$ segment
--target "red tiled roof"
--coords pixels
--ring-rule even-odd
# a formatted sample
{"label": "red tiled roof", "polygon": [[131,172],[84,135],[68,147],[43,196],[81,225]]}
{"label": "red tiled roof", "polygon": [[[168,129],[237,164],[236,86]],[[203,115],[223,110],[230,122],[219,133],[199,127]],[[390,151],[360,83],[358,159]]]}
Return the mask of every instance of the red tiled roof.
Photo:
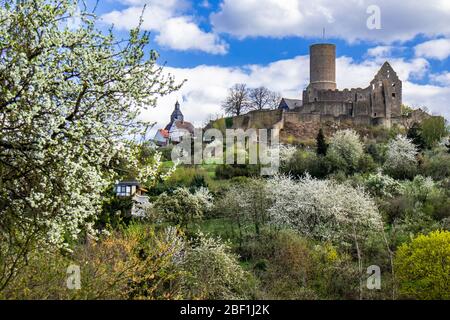
{"label": "red tiled roof", "polygon": [[161,135],[165,138],[169,138],[169,131],[164,129],[160,129],[159,131]]}

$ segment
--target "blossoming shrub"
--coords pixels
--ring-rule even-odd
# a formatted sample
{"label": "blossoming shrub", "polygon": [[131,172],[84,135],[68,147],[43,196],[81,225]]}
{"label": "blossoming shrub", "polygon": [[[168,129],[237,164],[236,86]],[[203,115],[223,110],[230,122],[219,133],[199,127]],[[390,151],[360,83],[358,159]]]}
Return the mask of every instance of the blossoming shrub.
{"label": "blossoming shrub", "polygon": [[384,164],[384,171],[388,174],[397,179],[409,179],[413,178],[417,170],[417,165],[418,163],[416,158],[418,153],[417,148],[409,139],[401,135],[399,135],[389,143],[388,148],[386,155],[386,160]]}
{"label": "blossoming shrub", "polygon": [[329,159],[336,171],[337,170],[341,170],[347,173],[354,173],[358,168],[359,163],[364,154],[364,147],[360,139],[359,134],[352,130],[342,130],[337,132],[336,132],[334,136],[330,139],[330,143],[327,155],[327,159]]}
{"label": "blossoming shrub", "polygon": [[254,225],[254,231],[258,234],[260,233],[260,229],[268,222],[268,214],[267,210],[271,203],[266,187],[266,182],[261,179],[242,179],[238,181],[233,181],[233,184],[226,190],[224,195],[215,203],[215,210],[217,214],[223,217],[229,218],[236,223],[239,229],[239,234],[242,235],[242,227],[246,224]]}
{"label": "blossoming shrub", "polygon": [[389,176],[385,175],[381,172],[376,173],[378,174],[371,174],[365,179],[364,183],[367,189],[372,195],[382,197],[392,197],[400,194],[402,190],[402,186],[401,183]]}
{"label": "blossoming shrub", "polygon": [[420,235],[408,243],[403,244],[397,251],[395,262],[397,278],[400,284],[400,289],[403,296],[407,298],[426,299],[450,299],[450,232],[446,231],[436,231],[426,235]]}
{"label": "blossoming shrub", "polygon": [[191,193],[187,188],[180,188],[175,190],[172,194],[164,193],[160,195],[154,204],[154,209],[157,210],[163,220],[182,226],[186,226],[191,223],[202,218],[205,213],[212,208],[212,196],[206,188],[200,188],[195,193]]}
{"label": "blossoming shrub", "polygon": [[306,176],[297,181],[285,176],[278,176],[268,181],[267,187],[274,203],[269,210],[272,223],[278,226],[290,228],[307,237],[327,241],[349,241],[349,235],[357,232],[363,234],[372,230],[380,230],[381,224],[381,217],[373,200],[362,188],[355,188],[346,184],[339,184],[332,180],[317,180]]}

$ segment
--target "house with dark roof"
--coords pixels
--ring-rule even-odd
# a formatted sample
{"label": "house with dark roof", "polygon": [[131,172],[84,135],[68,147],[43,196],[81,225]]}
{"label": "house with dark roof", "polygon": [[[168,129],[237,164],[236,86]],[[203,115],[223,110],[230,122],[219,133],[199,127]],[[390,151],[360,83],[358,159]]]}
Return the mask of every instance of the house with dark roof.
{"label": "house with dark roof", "polygon": [[159,146],[165,146],[169,144],[176,144],[181,142],[182,137],[188,134],[192,136],[194,133],[194,126],[190,122],[184,121],[184,116],[181,110],[178,100],[175,105],[175,108],[170,117],[170,122],[166,125],[164,129],[158,130],[154,138],[154,142]]}
{"label": "house with dark roof", "polygon": [[293,111],[303,106],[303,101],[298,99],[294,99],[282,98],[281,103],[280,101],[279,109],[286,111]]}
{"label": "house with dark roof", "polygon": [[147,191],[138,181],[134,180],[130,180],[128,181],[121,181],[116,182],[115,187],[115,192],[117,197],[122,198],[131,198],[132,202],[131,208],[127,213],[127,215],[131,215],[133,217],[145,217],[147,209],[150,207],[150,202],[148,196],[146,195]]}

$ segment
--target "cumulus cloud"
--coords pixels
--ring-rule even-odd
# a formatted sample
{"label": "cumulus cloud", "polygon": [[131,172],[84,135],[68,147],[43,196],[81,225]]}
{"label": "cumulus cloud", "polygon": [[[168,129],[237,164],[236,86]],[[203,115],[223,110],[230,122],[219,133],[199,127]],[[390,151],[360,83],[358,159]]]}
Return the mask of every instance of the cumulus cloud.
{"label": "cumulus cloud", "polygon": [[385,57],[390,56],[394,48],[393,46],[379,46],[372,48],[368,49],[367,54],[370,57],[376,57],[374,58]]}
{"label": "cumulus cloud", "polygon": [[[211,15],[211,21],[217,31],[230,34],[240,38],[263,36],[264,37],[282,37],[293,36],[317,38],[321,36],[323,27],[326,27],[328,37],[345,39],[350,42],[361,40],[373,41],[379,43],[388,43],[411,40],[416,36],[421,34],[431,37],[450,34],[450,7],[447,1],[442,0],[416,1],[368,0],[317,0],[313,1],[305,0],[223,0],[220,7],[219,11]],[[367,20],[371,15],[367,9],[372,5],[376,5],[380,8],[381,16],[381,29],[370,30],[367,26]]]}
{"label": "cumulus cloud", "polygon": [[[180,81],[184,79],[188,80],[181,90],[169,96],[161,98],[156,109],[151,109],[143,115],[146,120],[158,122],[157,128],[161,128],[167,124],[175,102],[179,99],[186,121],[192,122],[197,127],[201,127],[210,115],[224,116],[220,106],[227,94],[228,88],[237,83],[245,83],[252,87],[265,86],[274,91],[280,92],[284,97],[301,99],[302,90],[309,84],[309,56],[298,56],[292,59],[281,60],[265,65],[250,65],[239,67],[199,66],[192,68],[175,68],[167,67],[165,71],[174,75]],[[437,85],[422,85],[414,83],[414,81],[427,75],[429,71],[429,64],[424,58],[417,58],[408,60],[391,58],[390,62],[404,83],[404,103],[416,107],[428,107],[432,112],[443,115],[450,119],[450,111],[447,106],[450,99],[450,88]],[[343,56],[337,59],[337,81],[340,89],[348,88],[367,87],[384,62],[382,58],[365,60],[359,63],[349,57]]]}
{"label": "cumulus cloud", "polygon": [[434,74],[430,75],[430,80],[431,78],[432,83],[443,86],[449,86],[450,88],[450,72],[447,71],[439,74]]}
{"label": "cumulus cloud", "polygon": [[160,30],[160,34],[156,37],[156,41],[161,45],[166,46],[172,49],[185,51],[186,50],[199,50],[214,54],[225,54],[228,50],[228,46],[225,42],[220,40],[218,36],[212,33],[204,33],[189,17],[176,17],[168,20]]}
{"label": "cumulus cloud", "polygon": [[415,52],[416,56],[429,58],[432,59],[443,60],[447,59],[450,55],[450,39],[434,39],[436,40],[431,40],[420,44],[415,47]]}
{"label": "cumulus cloud", "polygon": [[141,15],[142,17],[142,27],[144,30],[155,31],[159,34],[156,37],[157,43],[170,49],[183,51],[190,50],[197,50],[213,54],[224,54],[228,52],[228,47],[226,43],[220,39],[218,35],[211,32],[207,32],[201,29],[196,22],[193,16],[185,14],[190,4],[182,0],[121,0],[126,5],[130,5],[125,9],[112,11],[103,15],[101,18],[104,23],[112,24],[119,29],[129,30],[138,26]]}

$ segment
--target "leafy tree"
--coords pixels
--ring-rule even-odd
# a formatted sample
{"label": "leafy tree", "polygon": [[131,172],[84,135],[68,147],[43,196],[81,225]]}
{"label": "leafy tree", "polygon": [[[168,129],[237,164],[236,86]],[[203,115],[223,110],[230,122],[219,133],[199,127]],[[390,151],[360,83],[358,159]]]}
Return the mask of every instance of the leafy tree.
{"label": "leafy tree", "polygon": [[446,231],[434,231],[427,235],[420,235],[408,243],[403,244],[397,251],[395,262],[397,273],[397,277],[400,282],[400,291],[405,297],[410,298],[433,300],[450,299],[450,232]]}
{"label": "leafy tree", "polygon": [[317,142],[317,155],[322,156],[326,156],[328,149],[328,145],[326,142],[322,127],[321,129],[320,127],[316,140]]}
{"label": "leafy tree", "polygon": [[400,179],[412,178],[416,171],[418,162],[416,157],[418,153],[416,146],[407,138],[403,136],[399,135],[389,143],[387,152],[386,157],[386,161],[384,165],[384,171],[391,175],[392,177]]}
{"label": "leafy tree", "polygon": [[426,142],[423,136],[422,128],[420,124],[416,122],[415,122],[408,131],[407,134],[407,138],[411,140],[416,146],[418,150],[422,151],[426,149]]}
{"label": "leafy tree", "polygon": [[425,142],[427,147],[431,149],[445,137],[448,133],[446,125],[445,118],[443,117],[431,117],[424,120],[421,125],[422,132],[423,138]]}
{"label": "leafy tree", "polygon": [[353,173],[357,170],[359,162],[361,158],[364,154],[364,147],[361,141],[359,135],[355,131],[351,130],[343,130],[335,133],[335,134],[331,139],[327,154],[327,158],[331,161],[338,170],[342,170],[347,173]]}
{"label": "leafy tree", "polygon": [[275,109],[278,108],[281,98],[280,94],[271,91],[265,87],[257,87],[259,88],[249,89],[249,101],[250,105],[249,106],[251,110]]}
{"label": "leafy tree", "polygon": [[[49,243],[53,249],[67,246],[68,241],[76,239],[82,230],[90,233],[90,223],[101,206],[101,193],[109,187],[114,180],[112,159],[119,153],[125,154],[129,152],[127,145],[117,143],[124,138],[139,133],[142,127],[137,119],[141,109],[154,106],[158,96],[170,93],[178,88],[171,77],[164,77],[162,68],[157,65],[157,53],[146,50],[149,40],[149,34],[133,28],[127,41],[117,41],[112,32],[103,34],[95,29],[96,16],[82,8],[77,13],[77,2],[69,0],[34,0],[30,1],[5,0],[0,10],[1,21],[0,28],[0,80],[2,87],[0,98],[0,160],[0,179],[1,183],[0,200],[0,291],[16,275],[30,250]],[[68,23],[76,11],[81,24],[73,26]]]}
{"label": "leafy tree", "polygon": [[250,101],[249,94],[249,90],[245,84],[235,84],[229,91],[228,95],[226,99],[222,104],[222,107],[225,112],[230,115],[237,116],[241,115],[249,109]]}

